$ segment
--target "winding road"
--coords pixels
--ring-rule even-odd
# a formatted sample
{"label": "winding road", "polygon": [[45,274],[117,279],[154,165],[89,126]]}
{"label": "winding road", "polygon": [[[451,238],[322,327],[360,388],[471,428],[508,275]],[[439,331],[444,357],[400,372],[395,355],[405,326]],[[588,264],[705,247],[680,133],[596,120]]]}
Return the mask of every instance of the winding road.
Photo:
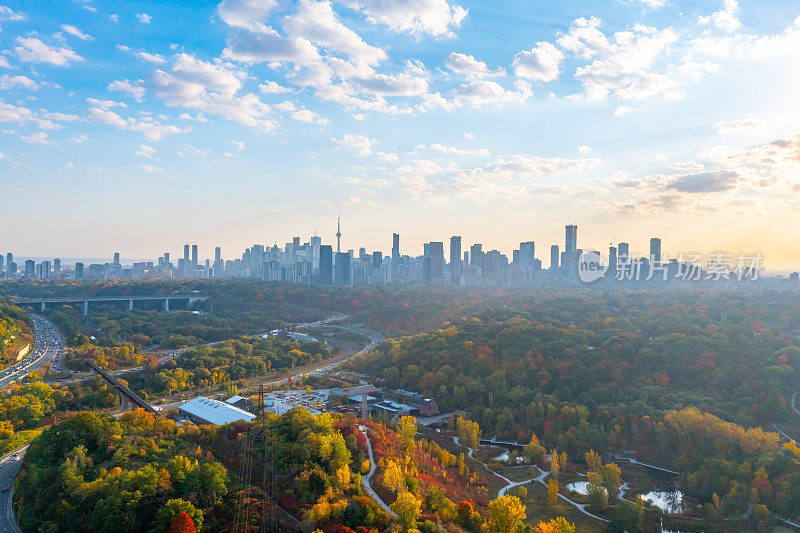
{"label": "winding road", "polygon": [[61,356],[64,344],[63,338],[50,321],[38,315],[31,315],[34,322],[34,348],[33,352],[20,361],[4,369],[0,375],[0,388],[3,388],[29,374],[49,362]]}
{"label": "winding road", "polygon": [[360,431],[365,437],[368,448],[368,452],[370,464],[370,469],[367,475],[362,475],[363,486],[366,492],[374,499],[392,516],[396,516],[396,513],[387,505],[370,485],[370,481],[376,470],[376,463],[374,459],[373,451],[370,439],[364,426],[358,426]]}

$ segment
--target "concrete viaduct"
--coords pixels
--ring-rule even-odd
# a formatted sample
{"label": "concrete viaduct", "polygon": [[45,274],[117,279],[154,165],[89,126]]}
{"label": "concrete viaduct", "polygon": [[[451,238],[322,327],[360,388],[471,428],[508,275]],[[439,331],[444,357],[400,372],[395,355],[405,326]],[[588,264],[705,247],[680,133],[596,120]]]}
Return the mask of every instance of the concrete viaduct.
{"label": "concrete viaduct", "polygon": [[139,301],[159,301],[163,302],[163,312],[170,312],[170,300],[177,300],[181,301],[186,300],[189,307],[195,302],[209,299],[209,296],[196,294],[188,295],[172,294],[174,295],[127,296],[111,297],[71,297],[39,298],[17,298],[12,301],[17,305],[27,305],[38,306],[41,312],[45,311],[48,304],[56,305],[82,303],[83,305],[83,315],[88,316],[90,302],[98,303],[105,302],[127,302],[127,310],[131,312],[134,308],[134,302]]}

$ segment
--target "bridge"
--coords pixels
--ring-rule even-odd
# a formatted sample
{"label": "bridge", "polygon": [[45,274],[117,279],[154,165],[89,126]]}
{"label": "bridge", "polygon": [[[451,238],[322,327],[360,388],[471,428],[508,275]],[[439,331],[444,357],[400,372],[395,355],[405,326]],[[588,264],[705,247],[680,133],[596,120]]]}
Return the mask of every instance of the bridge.
{"label": "bridge", "polygon": [[128,311],[134,310],[134,302],[149,301],[161,301],[163,304],[163,312],[170,312],[170,301],[187,301],[187,306],[191,306],[194,302],[208,300],[210,296],[198,294],[174,294],[170,295],[119,296],[105,296],[91,297],[87,296],[65,297],[41,298],[11,298],[16,305],[29,305],[38,306],[41,312],[45,311],[48,304],[54,305],[83,303],[83,315],[88,316],[90,302],[100,303],[107,302],[126,302]]}
{"label": "bridge", "polygon": [[131,403],[137,407],[142,408],[149,412],[163,417],[163,415],[147,402],[119,381],[118,379],[107,372],[91,360],[87,360],[88,366],[97,373],[114,388],[117,393],[119,394],[123,411],[127,411]]}

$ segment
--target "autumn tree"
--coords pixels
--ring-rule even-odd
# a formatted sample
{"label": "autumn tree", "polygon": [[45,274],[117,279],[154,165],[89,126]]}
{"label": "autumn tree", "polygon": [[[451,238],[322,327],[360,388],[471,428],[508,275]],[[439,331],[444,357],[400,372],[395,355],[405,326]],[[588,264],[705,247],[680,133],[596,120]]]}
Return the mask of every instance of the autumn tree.
{"label": "autumn tree", "polygon": [[571,524],[563,517],[560,516],[547,522],[540,521],[534,529],[534,533],[575,533],[576,529],[575,525]]}
{"label": "autumn tree", "polygon": [[599,454],[594,451],[595,450],[590,449],[585,455],[585,460],[587,464],[588,470],[592,472],[600,472],[602,465],[602,460]]}
{"label": "autumn tree", "polygon": [[170,525],[169,533],[196,533],[196,528],[194,523],[189,515],[184,511],[180,511],[182,512],[173,519]]}
{"label": "autumn tree", "polygon": [[401,492],[398,496],[395,502],[391,505],[391,509],[395,512],[401,525],[408,530],[415,528],[417,519],[421,516],[421,508],[422,502],[410,492]]}
{"label": "autumn tree", "polygon": [[516,496],[505,494],[489,503],[488,508],[488,523],[489,531],[493,533],[513,533],[517,527],[527,517],[525,505],[521,503],[520,499]]}
{"label": "autumn tree", "polygon": [[462,417],[459,417],[456,422],[456,431],[459,438],[459,442],[463,445],[468,447],[474,450],[477,449],[480,441],[481,431],[478,423],[469,420]]}
{"label": "autumn tree", "polygon": [[548,508],[552,510],[556,508],[559,504],[559,485],[557,480],[552,478],[548,480]]}

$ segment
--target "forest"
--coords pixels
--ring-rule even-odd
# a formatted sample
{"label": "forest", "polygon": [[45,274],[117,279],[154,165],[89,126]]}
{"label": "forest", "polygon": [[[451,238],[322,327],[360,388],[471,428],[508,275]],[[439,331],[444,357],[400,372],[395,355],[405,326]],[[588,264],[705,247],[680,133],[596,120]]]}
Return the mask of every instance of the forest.
{"label": "forest", "polygon": [[33,345],[32,322],[29,316],[21,309],[7,300],[0,298],[0,368],[4,368],[14,363],[20,350],[29,344],[32,351]]}

